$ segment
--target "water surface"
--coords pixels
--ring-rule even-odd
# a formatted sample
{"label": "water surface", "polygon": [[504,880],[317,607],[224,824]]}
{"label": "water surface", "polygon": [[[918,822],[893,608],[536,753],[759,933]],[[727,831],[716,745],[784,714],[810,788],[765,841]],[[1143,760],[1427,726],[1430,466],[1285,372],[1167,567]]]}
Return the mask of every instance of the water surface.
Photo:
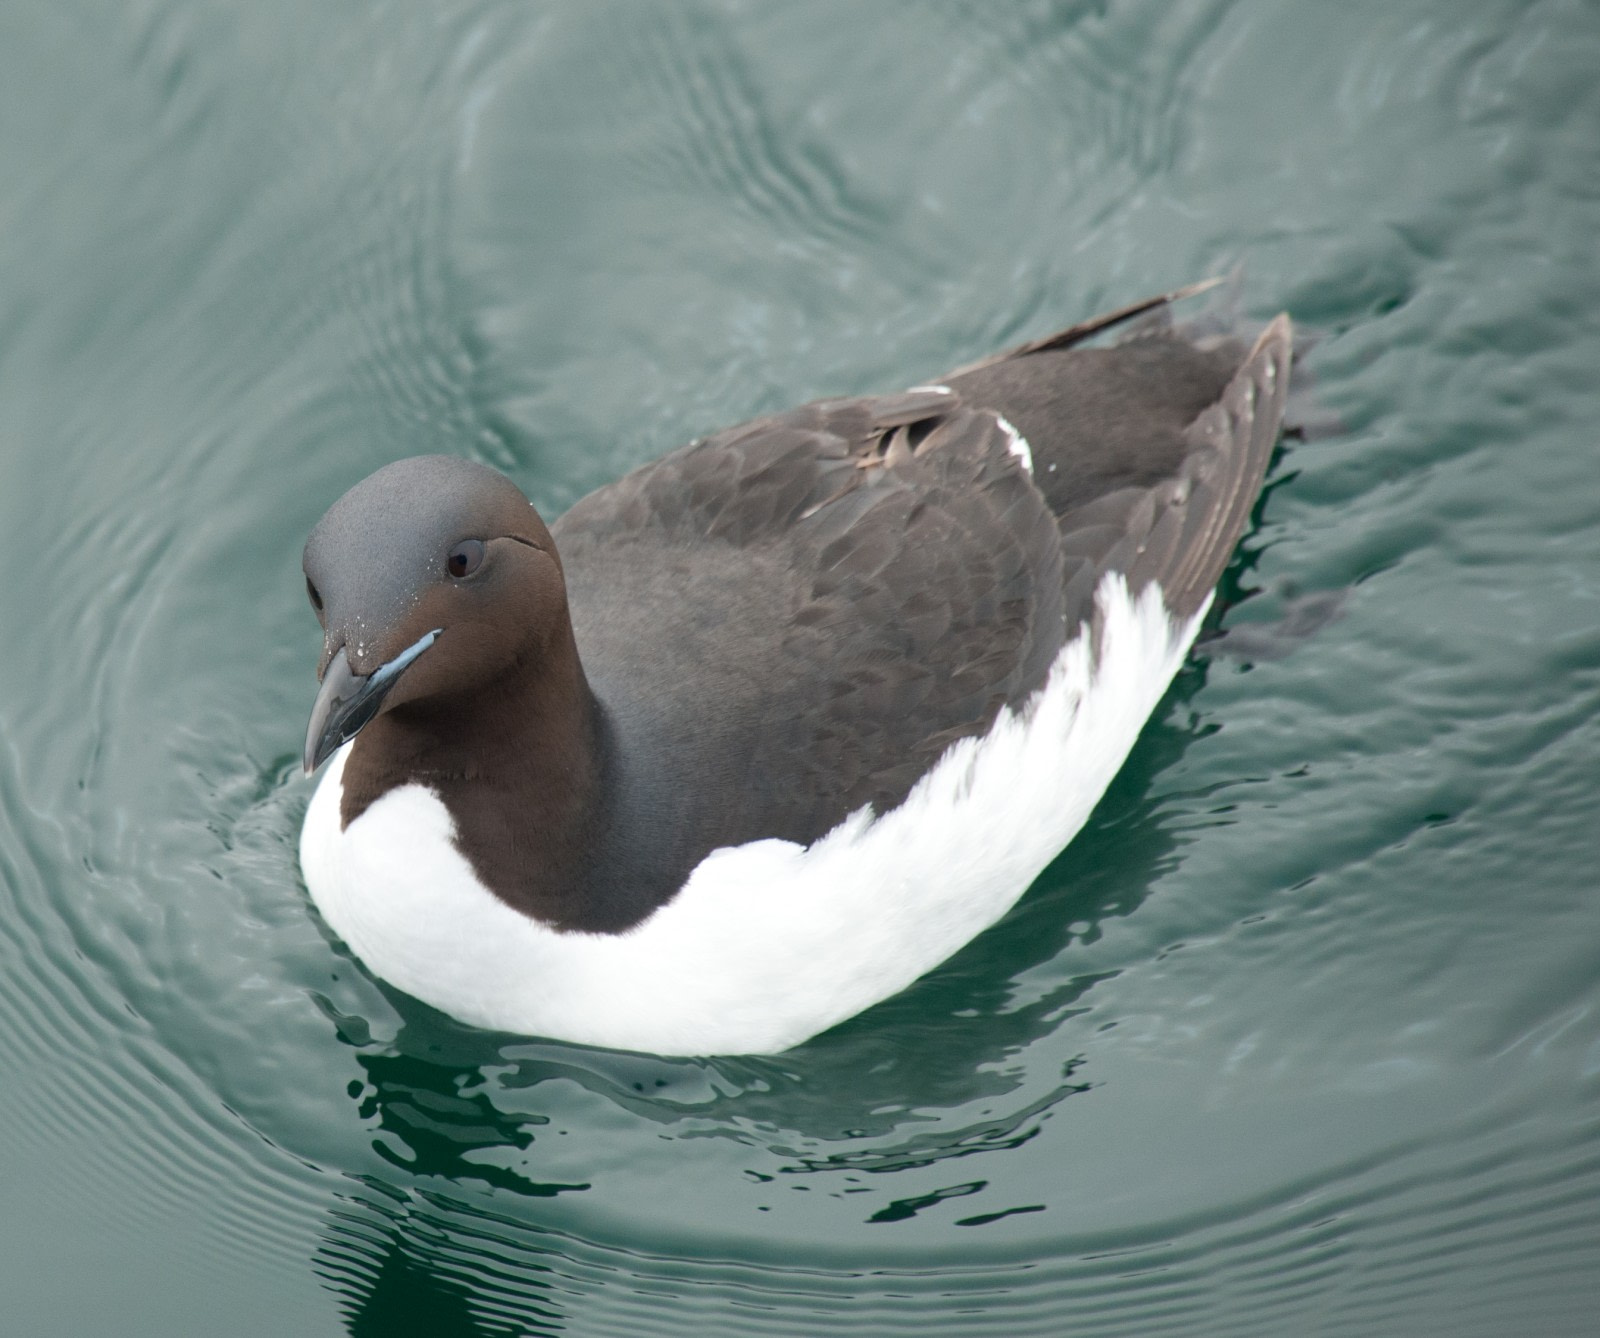
{"label": "water surface", "polygon": [[[0,1155],[0,1309],[16,1334],[998,1334],[1584,1334],[1600,1311],[1600,469],[1600,84],[1600,12],[1587,4],[691,4],[13,3],[0,12]],[[318,924],[298,875],[294,845],[310,787],[297,768],[318,640],[297,570],[304,533],[343,488],[399,455],[449,450],[506,468],[546,513],[699,433],[818,395],[900,388],[993,348],[1244,261],[1249,315],[1286,309],[1323,338],[1308,360],[1342,432],[1285,451],[1229,577],[1223,626],[1284,653],[1192,658],[1090,825],[1005,921],[911,990],[784,1056],[671,1061],[470,1031],[375,983]],[[1300,598],[1343,592],[1342,616],[1301,640],[1269,635]]]}

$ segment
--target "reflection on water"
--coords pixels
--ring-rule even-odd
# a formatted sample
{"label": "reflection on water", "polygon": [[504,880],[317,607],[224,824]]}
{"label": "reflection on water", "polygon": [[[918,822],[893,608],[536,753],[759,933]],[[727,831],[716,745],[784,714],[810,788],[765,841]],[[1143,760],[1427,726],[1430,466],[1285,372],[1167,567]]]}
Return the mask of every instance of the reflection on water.
{"label": "reflection on water", "polygon": [[313,1267],[339,1297],[351,1338],[390,1338],[411,1334],[442,1338],[479,1338],[563,1332],[561,1311],[555,1307],[545,1275],[551,1273],[551,1262],[524,1248],[510,1254],[492,1236],[463,1229],[460,1221],[416,1198],[371,1182],[339,1196]]}
{"label": "reflection on water", "polygon": [[459,1182],[478,1181],[525,1196],[548,1197],[566,1191],[588,1189],[588,1184],[544,1184],[531,1181],[507,1167],[472,1157],[484,1151],[525,1153],[534,1141],[533,1128],[551,1123],[547,1117],[529,1114],[512,1121],[499,1115],[481,1084],[481,1073],[418,1061],[402,1054],[360,1057],[370,1083],[359,1110],[364,1121],[376,1117],[380,1129],[388,1136],[375,1138],[372,1146],[385,1159],[406,1170],[444,1176]]}
{"label": "reflection on water", "polygon": [[[1587,1334],[1600,1307],[1600,926],[1596,926],[1594,796],[1600,789],[1599,269],[1600,10],[1582,0],[1433,0],[1389,8],[1118,0],[1118,4],[588,3],[443,0],[429,6],[167,0],[81,6],[14,0],[0,8],[0,1010],[0,1170],[7,1332],[778,1334],[942,1330],[963,1334]],[[1089,825],[1005,922],[904,994],[781,1057],[673,1062],[471,1032],[374,983],[319,927],[299,880],[294,844],[309,789],[295,764],[316,644],[296,570],[303,537],[333,496],[395,456],[447,450],[504,466],[547,513],[699,433],[824,394],[888,389],[1243,259],[1245,312],[1319,327],[1317,404],[1348,427],[1291,446],[1224,588],[1234,603]]]}

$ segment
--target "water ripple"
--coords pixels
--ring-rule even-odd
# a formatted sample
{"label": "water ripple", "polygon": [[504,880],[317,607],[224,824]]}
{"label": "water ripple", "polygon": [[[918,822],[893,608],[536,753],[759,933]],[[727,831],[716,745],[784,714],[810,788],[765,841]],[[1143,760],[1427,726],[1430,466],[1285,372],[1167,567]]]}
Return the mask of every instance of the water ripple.
{"label": "water ripple", "polygon": [[[1595,996],[1592,801],[1600,775],[1600,498],[1592,484],[1600,300],[1592,113],[1600,27],[1574,2],[1349,14],[1207,3],[813,6],[448,3],[434,10],[242,7],[162,0],[95,29],[59,6],[0,46],[1,534],[11,575],[0,598],[0,1150],[16,1202],[52,1201],[121,1240],[166,1244],[161,1289],[209,1278],[320,1279],[348,1332],[520,1333],[1413,1334],[1582,1333],[1600,1300],[1600,1005]],[[664,1061],[468,1031],[372,981],[320,927],[299,883],[294,846],[308,791],[294,760],[317,639],[294,574],[302,535],[340,488],[394,456],[442,448],[502,463],[550,510],[697,432],[814,394],[896,385],[1244,254],[1251,299],[1322,327],[1318,391],[1350,431],[1288,451],[1226,583],[1229,620],[1268,625],[1303,591],[1347,591],[1342,618],[1259,665],[1202,656],[1187,668],[1088,828],[1005,922],[909,991],[785,1056]]]}

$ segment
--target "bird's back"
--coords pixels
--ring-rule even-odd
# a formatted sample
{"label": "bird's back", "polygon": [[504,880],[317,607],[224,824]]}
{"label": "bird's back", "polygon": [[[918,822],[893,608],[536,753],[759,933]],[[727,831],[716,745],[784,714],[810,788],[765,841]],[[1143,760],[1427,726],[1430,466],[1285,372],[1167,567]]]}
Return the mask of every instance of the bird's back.
{"label": "bird's back", "polygon": [[1255,499],[1281,419],[1289,356],[1289,327],[1280,319],[1255,342],[1193,339],[1164,324],[1109,348],[1046,340],[905,394],[825,401],[725,431],[649,464],[583,500],[551,527],[563,555],[578,649],[616,737],[618,849],[652,851],[651,868],[618,875],[676,886],[710,849],[770,837],[809,844],[865,804],[880,814],[896,806],[954,741],[985,734],[1003,708],[1021,708],[1042,685],[1063,648],[1094,623],[1096,590],[1108,572],[1121,573],[1134,595],[1155,580],[1174,619],[1188,619],[1210,595]]}

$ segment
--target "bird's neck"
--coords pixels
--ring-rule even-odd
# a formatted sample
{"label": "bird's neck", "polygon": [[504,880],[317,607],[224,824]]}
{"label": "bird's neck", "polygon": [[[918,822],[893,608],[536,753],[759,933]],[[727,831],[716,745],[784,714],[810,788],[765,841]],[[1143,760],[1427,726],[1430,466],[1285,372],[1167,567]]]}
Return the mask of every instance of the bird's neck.
{"label": "bird's neck", "polygon": [[559,928],[597,928],[605,910],[596,906],[594,863],[608,845],[613,751],[605,715],[588,684],[568,625],[552,645],[474,692],[399,706],[379,716],[358,735],[344,770],[341,819],[346,828],[388,791],[404,784],[422,784],[439,796],[453,817],[456,845],[491,892],[516,909]]}

